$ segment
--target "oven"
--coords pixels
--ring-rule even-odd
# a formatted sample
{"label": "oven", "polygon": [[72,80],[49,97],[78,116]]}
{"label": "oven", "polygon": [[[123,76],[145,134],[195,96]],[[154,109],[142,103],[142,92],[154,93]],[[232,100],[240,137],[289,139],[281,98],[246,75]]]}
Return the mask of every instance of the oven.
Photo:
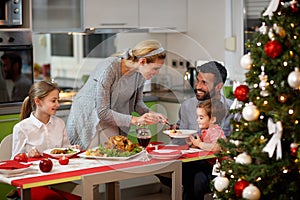
{"label": "oven", "polygon": [[18,26],[22,25],[22,0],[0,0],[0,26],[9,26],[7,27],[14,26]]}
{"label": "oven", "polygon": [[22,102],[28,94],[29,89],[33,83],[33,56],[32,35],[31,31],[9,31],[5,32],[0,32],[0,64],[1,68],[0,73],[0,104],[18,102]]}

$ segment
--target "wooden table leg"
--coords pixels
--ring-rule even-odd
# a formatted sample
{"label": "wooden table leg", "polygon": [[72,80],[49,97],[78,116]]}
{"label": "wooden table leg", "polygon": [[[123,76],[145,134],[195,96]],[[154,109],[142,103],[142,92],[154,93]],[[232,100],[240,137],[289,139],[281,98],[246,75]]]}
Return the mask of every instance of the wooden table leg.
{"label": "wooden table leg", "polygon": [[182,200],[182,165],[178,165],[174,170],[171,175],[172,177],[172,199],[177,200]]}
{"label": "wooden table leg", "polygon": [[119,200],[121,199],[120,190],[120,184],[117,180],[117,182],[114,182],[106,183],[106,200]]}
{"label": "wooden table leg", "polygon": [[24,189],[20,188],[21,198],[23,200],[31,200],[31,189],[30,188],[28,189]]}

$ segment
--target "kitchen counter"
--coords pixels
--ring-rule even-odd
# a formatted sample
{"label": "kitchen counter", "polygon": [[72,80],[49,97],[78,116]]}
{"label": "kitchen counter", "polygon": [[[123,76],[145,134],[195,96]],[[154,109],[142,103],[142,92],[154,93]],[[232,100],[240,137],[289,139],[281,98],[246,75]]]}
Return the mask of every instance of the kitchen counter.
{"label": "kitchen counter", "polygon": [[157,99],[156,101],[170,102],[175,103],[181,103],[187,99],[192,97],[196,95],[195,94],[193,91],[173,90],[171,91],[156,91],[144,94],[144,98],[149,97],[156,97]]}
{"label": "kitchen counter", "polygon": [[[160,91],[148,92],[144,94],[144,98],[143,98],[145,102],[155,101],[159,101],[177,103],[181,103],[185,100],[195,95],[192,91],[187,92],[180,90],[174,90],[172,91]],[[21,102],[17,102],[19,103],[14,103],[0,104],[0,115],[11,114],[16,114],[20,113],[21,108],[22,104]],[[72,102],[71,100],[67,100],[61,102],[59,110],[67,110],[71,108]]]}

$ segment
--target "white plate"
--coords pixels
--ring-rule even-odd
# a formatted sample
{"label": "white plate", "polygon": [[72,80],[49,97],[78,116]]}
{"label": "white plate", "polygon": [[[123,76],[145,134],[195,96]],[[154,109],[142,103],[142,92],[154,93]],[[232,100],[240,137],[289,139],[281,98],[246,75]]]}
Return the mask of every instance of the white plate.
{"label": "white plate", "polygon": [[142,152],[142,151],[138,153],[127,157],[112,157],[96,156],[87,156],[86,153],[87,152],[85,152],[78,154],[79,157],[84,158],[95,159],[110,160],[127,160],[135,157],[141,154]]}
{"label": "white plate", "polygon": [[181,150],[182,154],[193,153],[204,151],[204,150],[196,148],[190,148],[187,150]]}
{"label": "white plate", "polygon": [[180,157],[181,155],[181,151],[179,150],[163,149],[159,149],[161,150],[154,150],[149,153],[152,158],[157,159],[176,159]]}
{"label": "white plate", "polygon": [[51,154],[50,152],[55,149],[69,149],[67,148],[52,148],[54,149],[49,149],[44,151],[43,153],[44,153],[53,157],[56,158],[63,157],[61,156],[71,157],[80,152],[80,150],[78,149],[71,149],[75,152],[74,153],[66,154]]}
{"label": "white plate", "polygon": [[186,138],[195,133],[197,133],[197,130],[184,130],[186,129],[178,130],[180,129],[176,130],[177,131],[181,132],[179,133],[174,133],[170,132],[173,130],[166,130],[162,132],[168,135],[173,138]]}

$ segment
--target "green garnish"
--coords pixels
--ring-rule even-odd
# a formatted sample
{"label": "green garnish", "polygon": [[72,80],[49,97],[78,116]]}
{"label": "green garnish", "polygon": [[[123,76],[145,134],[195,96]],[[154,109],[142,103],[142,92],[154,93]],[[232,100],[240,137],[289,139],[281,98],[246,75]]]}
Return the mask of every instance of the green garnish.
{"label": "green garnish", "polygon": [[98,148],[102,154],[104,154],[105,157],[128,157],[136,154],[140,152],[141,152],[141,148],[137,146],[135,146],[133,150],[129,152],[130,151],[122,151],[118,149],[108,149],[104,147],[101,145],[100,144]]}

